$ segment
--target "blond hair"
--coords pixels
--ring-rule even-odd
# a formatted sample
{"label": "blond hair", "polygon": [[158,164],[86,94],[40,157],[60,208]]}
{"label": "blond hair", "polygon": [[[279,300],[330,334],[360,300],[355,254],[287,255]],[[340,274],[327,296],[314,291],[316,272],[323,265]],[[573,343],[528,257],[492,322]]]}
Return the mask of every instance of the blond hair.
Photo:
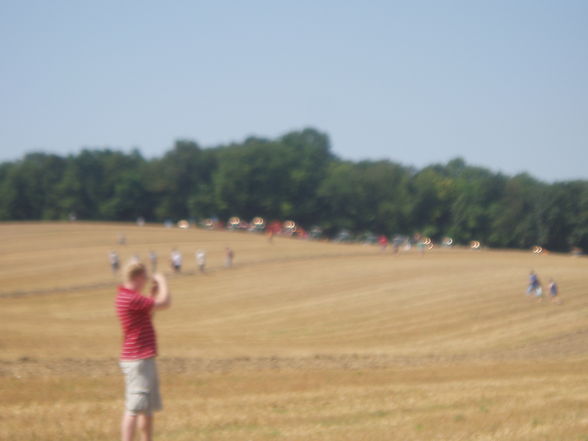
{"label": "blond hair", "polygon": [[130,282],[137,277],[143,275],[147,275],[147,270],[145,265],[140,262],[132,261],[126,265],[123,271],[123,278],[124,282]]}

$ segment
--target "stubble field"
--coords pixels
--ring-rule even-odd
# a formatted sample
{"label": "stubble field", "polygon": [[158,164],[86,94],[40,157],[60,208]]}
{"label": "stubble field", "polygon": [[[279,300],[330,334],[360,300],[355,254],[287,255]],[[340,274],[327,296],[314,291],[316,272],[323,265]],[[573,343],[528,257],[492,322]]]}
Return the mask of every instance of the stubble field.
{"label": "stubble field", "polygon": [[[434,250],[423,256],[411,251],[392,256],[372,246],[334,244],[277,238],[270,244],[263,235],[94,223],[0,224],[0,440],[23,441],[117,440],[123,393],[117,362],[120,334],[113,307],[117,278],[109,271],[108,251],[118,249],[124,261],[135,253],[146,259],[148,249],[158,251],[161,268],[168,273],[167,254],[175,245],[184,253],[185,273],[170,278],[174,305],[155,317],[160,349],[159,362],[165,409],[156,420],[157,439],[172,441],[270,441],[352,441],[488,441],[492,440],[549,441],[588,441],[588,334],[587,259],[554,254],[535,256],[528,252],[508,251]],[[550,276],[558,279],[564,304],[530,301],[524,294],[527,274],[533,267],[545,283]],[[196,274],[194,253],[198,248],[208,251],[208,274]],[[235,268],[223,269],[224,249],[228,245],[236,251]],[[119,232],[127,236],[126,246],[115,245]]]}

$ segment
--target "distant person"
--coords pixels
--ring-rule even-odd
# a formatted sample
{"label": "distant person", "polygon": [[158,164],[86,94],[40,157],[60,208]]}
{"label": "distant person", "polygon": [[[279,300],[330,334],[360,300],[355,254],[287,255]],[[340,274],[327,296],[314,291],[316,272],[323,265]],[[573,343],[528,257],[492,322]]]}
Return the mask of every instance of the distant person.
{"label": "distant person", "polygon": [[130,263],[136,264],[134,263],[140,263],[141,261],[141,259],[139,255],[135,253],[131,258],[130,261]]}
{"label": "distant person", "polygon": [[392,241],[392,250],[393,254],[398,254],[402,243],[402,239],[400,238],[401,237],[395,236]]}
{"label": "distant person", "polygon": [[561,300],[559,297],[559,288],[556,282],[552,277],[549,281],[549,283],[548,287],[550,296],[553,303],[561,304]]}
{"label": "distant person", "polygon": [[206,261],[206,252],[203,250],[198,250],[195,254],[196,261],[198,269],[201,273],[205,273]]}
{"label": "distant person", "polygon": [[112,250],[109,254],[109,259],[111,267],[113,274],[119,273],[118,272],[120,268],[120,258],[117,252]]}
{"label": "distant person", "polygon": [[388,246],[388,240],[386,236],[382,235],[378,238],[378,243],[382,252],[385,252]]}
{"label": "distant person", "polygon": [[533,293],[538,283],[538,277],[534,271],[532,270],[529,274],[528,284],[527,289],[527,294],[529,295]]}
{"label": "distant person", "polygon": [[141,440],[151,441],[153,429],[153,413],[162,409],[162,405],[159,387],[159,381],[156,364],[157,348],[156,336],[152,320],[153,311],[168,308],[172,302],[165,277],[155,273],[149,297],[141,294],[148,281],[146,267],[139,262],[125,267],[123,284],[119,286],[115,304],[123,335],[122,349],[120,355],[120,366],[125,378],[125,410],[121,425],[122,441],[132,441],[138,428]]}
{"label": "distant person", "polygon": [[537,274],[532,270],[529,275],[529,284],[527,290],[527,295],[534,295],[540,302],[543,297],[543,289],[540,281]]}
{"label": "distant person", "polygon": [[425,254],[425,246],[424,239],[419,239],[418,243],[417,244],[417,248],[420,254],[423,255]]}
{"label": "distant person", "polygon": [[171,251],[171,262],[172,270],[176,273],[180,273],[181,271],[183,259],[182,255],[179,250],[175,249]]}
{"label": "distant person", "polygon": [[127,240],[125,235],[121,233],[122,234],[119,234],[117,241],[118,245],[125,246],[127,242]]}
{"label": "distant person", "polygon": [[234,252],[230,247],[226,247],[225,252],[225,267],[227,268],[231,268],[233,265],[234,256]]}
{"label": "distant person", "polygon": [[151,269],[152,274],[156,273],[157,272],[158,260],[158,256],[156,252],[152,250],[150,250],[149,253],[149,258]]}

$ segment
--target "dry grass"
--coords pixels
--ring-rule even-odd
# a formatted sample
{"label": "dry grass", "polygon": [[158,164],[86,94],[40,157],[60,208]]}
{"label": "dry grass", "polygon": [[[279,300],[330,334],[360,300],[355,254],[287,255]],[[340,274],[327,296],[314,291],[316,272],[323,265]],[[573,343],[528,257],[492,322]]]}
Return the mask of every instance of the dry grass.
{"label": "dry grass", "polygon": [[[272,245],[262,236],[238,233],[168,230],[159,227],[95,224],[6,224],[1,226],[0,287],[0,440],[25,441],[116,440],[123,385],[115,363],[120,337],[112,306],[115,280],[110,273],[106,253],[116,247],[126,257],[155,248],[163,261],[173,245],[184,251],[188,274],[172,278],[175,307],[156,318],[160,341],[160,360],[166,409],[158,418],[158,439],[173,441],[212,440],[322,440],[475,441],[500,440],[588,441],[588,416],[584,409],[588,394],[584,373],[588,354],[588,301],[585,290],[587,259],[558,255],[536,256],[521,252],[438,250],[421,257],[416,254],[382,255],[376,248],[276,239]],[[523,296],[527,272],[534,267],[544,279],[552,275],[561,283],[564,305],[531,302]],[[198,247],[208,249],[210,274],[196,275],[193,253]],[[221,269],[225,245],[235,248],[238,266],[231,270]],[[127,234],[128,246],[115,247],[118,231]]]}

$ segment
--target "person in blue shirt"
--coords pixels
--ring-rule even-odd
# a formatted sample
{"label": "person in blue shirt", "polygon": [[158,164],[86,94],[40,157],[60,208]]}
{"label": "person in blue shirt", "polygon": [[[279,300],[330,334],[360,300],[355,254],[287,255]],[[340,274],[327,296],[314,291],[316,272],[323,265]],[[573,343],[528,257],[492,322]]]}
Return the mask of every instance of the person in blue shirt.
{"label": "person in blue shirt", "polygon": [[529,284],[527,290],[527,294],[530,295],[534,294],[537,295],[537,290],[539,290],[541,286],[539,279],[536,273],[532,270],[529,275]]}
{"label": "person in blue shirt", "polygon": [[541,283],[537,275],[534,271],[531,271],[529,277],[529,284],[527,290],[527,295],[531,296],[532,294],[536,298],[539,303],[543,300],[543,288]]}
{"label": "person in blue shirt", "polygon": [[549,293],[551,297],[553,303],[561,304],[561,301],[559,297],[559,288],[557,284],[553,278],[552,277],[549,281]]}

